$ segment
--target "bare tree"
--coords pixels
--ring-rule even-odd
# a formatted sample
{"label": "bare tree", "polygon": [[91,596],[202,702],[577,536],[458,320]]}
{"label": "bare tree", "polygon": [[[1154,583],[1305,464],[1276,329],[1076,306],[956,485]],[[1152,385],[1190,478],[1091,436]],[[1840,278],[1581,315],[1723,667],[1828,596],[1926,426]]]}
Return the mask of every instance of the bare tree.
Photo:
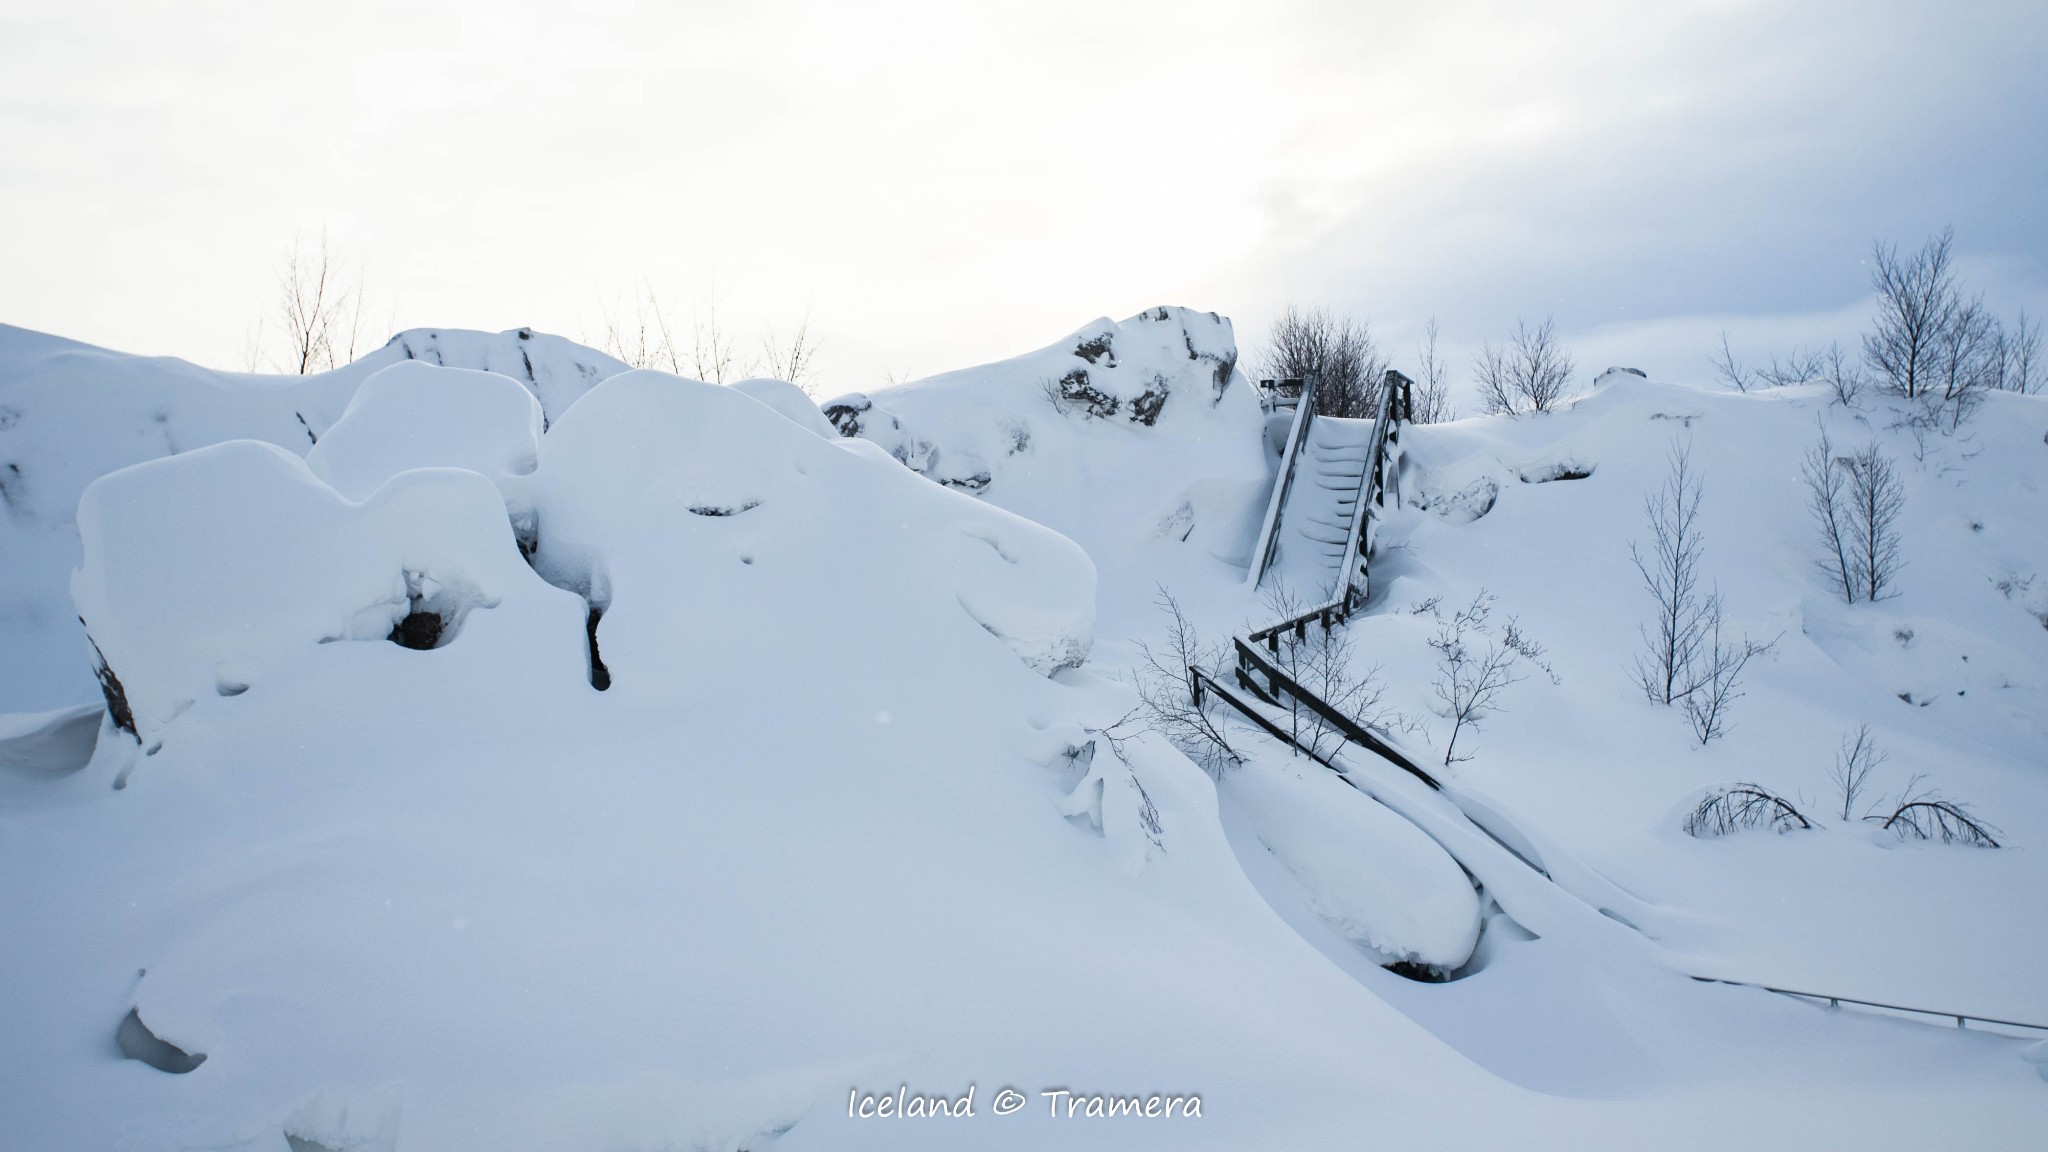
{"label": "bare tree", "polygon": [[1877,746],[1867,723],[1859,725],[1857,731],[1844,737],[1829,774],[1840,798],[1840,818],[1846,822],[1854,818],[1853,812],[1868,786],[1869,778],[1876,768],[1889,760],[1889,754]]}
{"label": "bare tree", "polygon": [[1710,594],[1703,605],[1704,624],[1695,665],[1686,673],[1692,689],[1684,696],[1683,708],[1696,738],[1704,745],[1726,733],[1732,703],[1741,697],[1740,676],[1750,660],[1773,650],[1777,640],[1758,644],[1745,634],[1738,640],[1723,640],[1723,608],[1718,594]]}
{"label": "bare tree", "polygon": [[1699,570],[1705,540],[1699,521],[1704,486],[1691,464],[1689,442],[1673,441],[1669,456],[1670,470],[1660,490],[1645,498],[1644,509],[1654,536],[1648,556],[1632,541],[1629,553],[1657,607],[1653,623],[1641,629],[1646,650],[1636,661],[1636,678],[1651,701],[1668,705],[1688,697],[1698,685],[1693,676],[1708,623],[1698,588]]}
{"label": "bare tree", "polygon": [[1412,422],[1420,424],[1442,423],[1456,418],[1450,402],[1446,366],[1438,354],[1438,326],[1435,317],[1431,317],[1426,327],[1424,340],[1419,350],[1420,381],[1412,396],[1413,411]]}
{"label": "bare tree", "polygon": [[[1515,620],[1507,620],[1497,641],[1491,638],[1489,619],[1494,597],[1482,588],[1468,607],[1458,610],[1447,622],[1434,607],[1429,610],[1438,622],[1437,635],[1427,642],[1437,654],[1437,675],[1431,686],[1453,723],[1443,763],[1471,758],[1455,756],[1456,742],[1465,728],[1476,728],[1484,717],[1499,710],[1499,694],[1508,686],[1525,678],[1514,671],[1518,660],[1527,659],[1557,683],[1555,672],[1542,660],[1543,646],[1521,633]],[[1486,638],[1484,648],[1479,647],[1479,638]]]}
{"label": "bare tree", "polygon": [[796,384],[809,394],[815,389],[815,360],[819,344],[810,334],[811,314],[808,307],[788,339],[777,339],[773,333],[764,334],[761,339],[763,357],[762,364],[767,375]]}
{"label": "bare tree", "polygon": [[1550,411],[1561,398],[1575,368],[1572,359],[1557,342],[1553,319],[1548,318],[1533,330],[1519,319],[1514,336],[1505,345],[1484,344],[1474,363],[1484,409],[1489,414]]}
{"label": "bare tree", "polygon": [[1895,246],[1879,242],[1873,245],[1872,285],[1878,295],[1878,313],[1873,331],[1864,336],[1864,357],[1883,386],[1906,399],[1919,399],[1932,386],[1937,347],[1960,305],[1960,293],[1952,265],[1953,229],[1949,228],[1925,242],[1918,252],[1901,259]]}
{"label": "bare tree", "polygon": [[1141,663],[1133,670],[1142,713],[1151,727],[1213,776],[1242,760],[1217,723],[1208,714],[1206,704],[1199,704],[1192,668],[1217,666],[1223,658],[1222,649],[1205,646],[1177,601],[1164,586],[1159,586],[1155,604],[1170,617],[1165,648],[1156,650],[1142,641],[1137,645]]}
{"label": "bare tree", "polygon": [[1845,603],[1855,604],[1859,584],[1851,561],[1853,522],[1846,490],[1846,470],[1834,451],[1824,422],[1819,421],[1819,440],[1802,461],[1802,476],[1808,488],[1808,505],[1814,516],[1822,539],[1824,555],[1817,563],[1835,590],[1845,598]]}
{"label": "bare tree", "polygon": [[1846,472],[1846,499],[1850,534],[1848,554],[1858,594],[1873,602],[1896,594],[1893,584],[1904,564],[1899,523],[1904,504],[1904,487],[1891,460],[1882,454],[1874,442],[1862,450],[1838,461]]}
{"label": "bare tree", "polygon": [[1686,834],[1696,837],[1716,837],[1748,829],[1767,828],[1780,833],[1797,829],[1809,829],[1813,826],[1789,801],[1756,784],[1742,783],[1711,791],[1704,796],[1684,823]]}
{"label": "bare tree", "polygon": [[[328,234],[323,228],[317,249],[308,251],[301,238],[295,236],[279,278],[278,314],[289,343],[281,365],[286,371],[301,375],[330,370],[352,361],[363,336],[363,288],[359,271],[352,288],[348,283],[347,262],[331,243]],[[261,341],[260,322],[254,339]]]}
{"label": "bare tree", "polygon": [[1277,378],[1315,379],[1317,383],[1317,409],[1320,414],[1350,418],[1369,418],[1375,415],[1387,364],[1371,336],[1369,324],[1316,307],[1310,308],[1289,304],[1275,322],[1259,355],[1261,370]]}

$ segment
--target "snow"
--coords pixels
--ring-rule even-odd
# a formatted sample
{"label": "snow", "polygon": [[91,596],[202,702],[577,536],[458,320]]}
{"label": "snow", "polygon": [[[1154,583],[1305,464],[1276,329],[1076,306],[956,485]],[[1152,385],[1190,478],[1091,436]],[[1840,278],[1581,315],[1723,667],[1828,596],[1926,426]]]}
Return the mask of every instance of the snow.
{"label": "snow", "polygon": [[1406,961],[1448,972],[1465,964],[1478,940],[1481,908],[1462,869],[1420,829],[1355,790],[1319,764],[1297,763],[1253,763],[1226,775],[1218,788],[1231,804],[1243,810],[1259,838],[1304,885],[1318,914],[1342,935],[1382,955],[1388,962]]}
{"label": "snow", "polygon": [[120,468],[234,439],[257,439],[302,456],[343,416],[358,386],[378,371],[410,361],[495,372],[520,382],[552,420],[598,381],[626,367],[606,355],[551,335],[521,329],[494,334],[448,330],[409,330],[344,368],[308,376],[262,376],[207,370],[180,360],[127,355],[0,324],[0,555],[0,623],[8,642],[0,645],[0,711],[37,710],[82,702],[99,696],[82,652],[89,652],[69,603],[68,578],[82,557],[76,519],[79,497],[90,482]]}
{"label": "snow", "polygon": [[528,474],[536,468],[544,418],[541,404],[516,381],[494,373],[441,367],[409,360],[374,373],[359,386],[341,417],[304,456],[310,471],[346,497],[361,501],[398,473],[423,467],[451,467],[475,471],[505,488],[510,477]]}
{"label": "snow", "polygon": [[[1211,776],[1132,720],[1138,646],[1162,644],[1161,585],[1211,642],[1266,621],[1244,572],[1278,460],[1225,319],[1173,307],[1091,325],[1026,356],[816,405],[781,381],[719,387],[624,367],[566,345],[519,367],[544,337],[407,334],[377,362],[298,382],[225,376],[0,330],[0,458],[29,464],[8,499],[0,745],[0,1147],[492,1149],[1643,1147],[2032,1147],[2048,1117],[2041,1042],[1700,980],[1707,977],[2048,1024],[2032,961],[2048,943],[2043,792],[2048,401],[1996,396],[1963,436],[1915,438],[1881,400],[1849,412],[1806,390],[1731,395],[1612,372],[1563,412],[1407,429],[1400,504],[1378,528],[1370,603],[1345,627],[1406,723],[1387,736],[1443,780],[1442,792],[1355,748],[1336,757],[1346,779],[1237,724],[1244,764]],[[1780,645],[1751,667],[1727,737],[1700,748],[1677,712],[1645,703],[1627,672],[1648,607],[1627,554],[1676,435],[1706,476],[1707,569],[1736,629]],[[1818,417],[1844,446],[1878,440],[1906,475],[1908,563],[1897,599],[1841,606],[1819,580],[1797,472]],[[1528,669],[1441,766],[1449,722],[1432,710],[1431,598],[1447,612],[1484,588],[1544,646],[1557,680]],[[1826,771],[1842,733],[1867,722],[1892,755],[1876,785],[1893,794],[1917,771],[2000,826],[2005,850],[1907,843],[1829,811]],[[1692,839],[1678,828],[1686,796],[1753,779],[1799,801],[1815,831]],[[1057,1119],[1041,1091],[1201,1095],[1199,1119]],[[849,1119],[848,1094],[959,1096],[976,1089],[974,1118]],[[137,735],[71,703],[96,690],[74,609],[123,685]],[[180,1075],[122,1058],[113,1037],[129,1014],[153,1036],[205,1062]],[[449,621],[424,651],[388,638],[415,611]],[[1398,958],[1454,976],[1423,984],[1385,967]],[[1028,1095],[1014,1117],[991,1110],[1003,1086]]]}

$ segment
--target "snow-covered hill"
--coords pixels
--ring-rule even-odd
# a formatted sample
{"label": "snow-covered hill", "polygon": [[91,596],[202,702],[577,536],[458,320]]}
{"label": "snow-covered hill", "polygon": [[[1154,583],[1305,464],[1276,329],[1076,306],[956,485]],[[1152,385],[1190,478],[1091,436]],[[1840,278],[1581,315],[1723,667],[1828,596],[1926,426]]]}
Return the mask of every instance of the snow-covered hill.
{"label": "snow-covered hill", "polygon": [[[1442,776],[1503,842],[1449,822],[1450,800],[1396,779],[1374,800],[1240,724],[1229,731],[1247,762],[1213,777],[1133,720],[1139,644],[1163,644],[1162,585],[1211,642],[1271,615],[1244,575],[1276,460],[1226,319],[1171,307],[1093,325],[1030,355],[816,406],[780,381],[719,388],[622,366],[548,338],[410,335],[381,361],[303,382],[224,377],[0,329],[1,456],[33,465],[4,565],[11,683],[0,748],[0,1146],[299,1149],[1710,1147],[2030,1147],[2048,1118],[2048,1091],[2020,1039],[1824,1008],[1704,976],[2048,1023],[2048,1001],[2027,965],[2044,950],[2048,633],[2038,619],[2048,402],[1997,396],[1962,437],[1915,440],[1878,401],[1849,412],[1797,390],[1733,396],[1613,374],[1562,413],[1408,429],[1400,505],[1380,527],[1371,601],[1349,626],[1355,676],[1376,668],[1401,741],[1442,757],[1448,723],[1432,709],[1434,620],[1489,588],[1557,671],[1512,684]],[[1701,748],[1676,710],[1646,703],[1628,671],[1649,606],[1627,554],[1675,440],[1688,444],[1705,480],[1706,567],[1735,630],[1780,643],[1749,668],[1730,734]],[[1875,605],[1829,602],[1798,473],[1818,416],[1845,446],[1876,440],[1906,478],[1903,594]],[[1896,792],[1915,771],[2000,825],[2003,849],[1911,843],[1829,815],[1826,769],[1842,732],[1865,723],[1892,754],[1874,786]],[[1689,798],[1741,778],[1798,798],[1819,828],[1694,840],[1678,828]],[[1175,1117],[1065,1115],[1065,1099],[1180,1097]],[[866,1118],[881,1097],[957,1100],[972,1089],[973,1116]],[[94,644],[129,732],[94,707],[21,715],[93,692]]]}

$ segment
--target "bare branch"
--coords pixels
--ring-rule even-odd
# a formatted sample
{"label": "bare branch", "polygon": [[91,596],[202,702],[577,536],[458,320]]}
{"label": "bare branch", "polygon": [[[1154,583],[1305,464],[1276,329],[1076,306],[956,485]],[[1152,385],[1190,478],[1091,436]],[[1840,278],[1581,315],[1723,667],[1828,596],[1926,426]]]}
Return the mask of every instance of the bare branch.
{"label": "bare branch", "polygon": [[1740,783],[1708,793],[1684,822],[1686,834],[1696,837],[1716,837],[1748,829],[1766,828],[1781,833],[1797,829],[1809,829],[1813,826],[1790,802],[1756,784]]}

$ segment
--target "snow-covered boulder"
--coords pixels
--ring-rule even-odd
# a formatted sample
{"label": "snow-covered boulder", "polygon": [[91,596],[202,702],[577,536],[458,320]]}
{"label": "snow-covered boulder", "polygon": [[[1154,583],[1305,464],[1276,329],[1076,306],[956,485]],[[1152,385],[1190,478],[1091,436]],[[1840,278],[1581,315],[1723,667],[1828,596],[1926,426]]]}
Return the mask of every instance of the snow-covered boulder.
{"label": "snow-covered boulder", "polygon": [[305,456],[310,471],[348,498],[361,501],[396,474],[416,468],[453,467],[476,471],[503,487],[509,477],[529,474],[536,466],[544,418],[542,407],[527,390],[509,378],[492,372],[437,367],[411,360],[382,370],[369,377],[356,391],[342,417]]}
{"label": "snow-covered boulder", "polygon": [[1238,369],[1231,322],[1215,314],[1162,306],[1117,323],[1102,318],[1031,354],[866,393],[849,393],[822,405],[840,436],[869,440],[929,479],[976,495],[1078,540],[1105,573],[1105,585],[1151,587],[1150,564],[1134,554],[1161,545],[1193,544],[1226,563],[1244,564],[1274,471],[1262,444],[1264,417]]}
{"label": "snow-covered boulder", "polygon": [[736,382],[729,386],[734,390],[755,400],[780,413],[790,420],[820,436],[831,438],[837,434],[833,426],[821,413],[817,404],[798,386],[789,382],[770,378],[756,378]]}
{"label": "snow-covered boulder", "polygon": [[[604,663],[621,679],[673,660],[673,644],[706,642],[679,621],[695,611],[675,598],[726,603],[838,604],[843,614],[871,613],[880,599],[907,596],[937,608],[932,622],[995,636],[1042,675],[1083,661],[1092,640],[1095,574],[1087,556],[1071,542],[1036,524],[921,482],[866,444],[824,439],[741,392],[641,370],[611,378],[572,409],[542,440],[540,468],[530,480],[539,523],[538,565],[556,584],[579,590],[604,612]],[[760,621],[731,617],[732,644],[759,630]],[[886,587],[864,575],[887,569]]]}
{"label": "snow-covered boulder", "polygon": [[305,658],[330,641],[389,641],[417,613],[408,642],[437,648],[467,637],[475,617],[496,615],[521,637],[528,659],[549,652],[566,668],[581,668],[582,614],[574,598],[546,585],[519,557],[502,500],[495,486],[474,471],[419,469],[385,484],[360,504],[345,498],[315,476],[302,459],[257,441],[232,441],[117,471],[87,487],[78,511],[85,561],[73,580],[73,595],[101,664],[103,684],[142,741],[152,744],[173,719],[203,698],[238,696],[259,686],[274,668]]}
{"label": "snow-covered boulder", "polygon": [[91,481],[120,468],[234,439],[262,440],[294,454],[305,454],[339,422],[361,383],[382,370],[409,362],[494,372],[515,381],[541,405],[543,421],[558,416],[595,383],[627,367],[617,360],[559,337],[522,329],[496,333],[427,329],[408,330],[347,366],[314,375],[257,375],[209,370],[175,358],[134,356],[0,324],[0,629],[0,713],[45,709],[85,701],[97,694],[68,590],[68,577],[82,557],[76,518],[80,495]]}
{"label": "snow-covered boulder", "polygon": [[1318,765],[1295,763],[1272,765],[1253,760],[1225,774],[1218,788],[1245,813],[1259,839],[1304,887],[1316,912],[1333,930],[1390,962],[1407,962],[1444,973],[1464,965],[1478,941],[1481,909],[1473,885],[1459,864],[1423,831]]}

